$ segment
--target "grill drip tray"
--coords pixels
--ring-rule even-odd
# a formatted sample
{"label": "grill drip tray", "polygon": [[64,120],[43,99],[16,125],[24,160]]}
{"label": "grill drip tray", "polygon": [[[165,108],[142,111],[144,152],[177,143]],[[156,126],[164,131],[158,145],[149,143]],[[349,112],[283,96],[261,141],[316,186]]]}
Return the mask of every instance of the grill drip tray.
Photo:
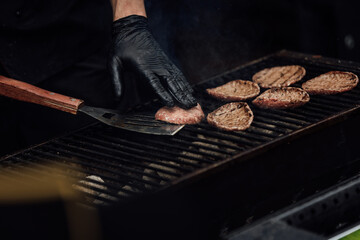
{"label": "grill drip tray", "polygon": [[[235,163],[247,160],[268,150],[326,126],[342,120],[358,112],[360,100],[360,85],[353,90],[342,94],[327,96],[312,96],[310,102],[301,107],[287,110],[261,110],[249,103],[255,117],[251,127],[245,131],[237,132],[225,132],[218,130],[204,122],[198,125],[187,126],[174,137],[144,135],[112,128],[99,123],[92,125],[80,130],[2,159],[0,173],[15,173],[29,167],[46,172],[46,165],[59,166],[59,175],[64,175],[75,181],[74,187],[83,192],[91,202],[99,204],[110,204],[148,193],[152,193],[180,186],[230,166]],[[286,51],[282,51],[251,63],[203,82],[195,87],[195,94],[203,108],[206,114],[224,104],[209,97],[205,92],[206,88],[217,86],[231,80],[238,79],[250,79],[254,73],[266,67],[297,64],[305,67],[307,73],[303,80],[294,86],[300,86],[302,82],[328,71],[334,70],[351,71],[360,76],[360,66],[352,63],[310,56]],[[155,101],[139,108],[155,112],[160,106],[159,102]]]}

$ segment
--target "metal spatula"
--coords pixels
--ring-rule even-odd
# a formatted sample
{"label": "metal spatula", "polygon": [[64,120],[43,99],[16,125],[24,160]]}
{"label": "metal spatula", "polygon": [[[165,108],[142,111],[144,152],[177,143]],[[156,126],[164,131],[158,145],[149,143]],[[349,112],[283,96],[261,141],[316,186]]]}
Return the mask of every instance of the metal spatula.
{"label": "metal spatula", "polygon": [[183,125],[176,125],[154,120],[154,114],[151,115],[147,114],[120,114],[115,110],[91,107],[85,105],[83,100],[73,98],[39,88],[24,82],[2,76],[0,76],[0,95],[1,95],[22,101],[29,102],[57,109],[69,113],[76,114],[80,111],[108,125],[119,128],[142,133],[158,135],[173,135],[175,134],[185,126]]}

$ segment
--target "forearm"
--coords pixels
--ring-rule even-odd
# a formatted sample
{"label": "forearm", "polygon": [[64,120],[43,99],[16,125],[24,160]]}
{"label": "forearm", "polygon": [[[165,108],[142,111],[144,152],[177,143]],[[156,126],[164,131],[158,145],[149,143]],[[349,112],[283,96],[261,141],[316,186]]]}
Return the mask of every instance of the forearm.
{"label": "forearm", "polygon": [[111,0],[112,8],[113,6],[113,11],[114,21],[127,16],[132,15],[136,15],[145,16],[146,18],[146,13],[144,4],[144,0]]}

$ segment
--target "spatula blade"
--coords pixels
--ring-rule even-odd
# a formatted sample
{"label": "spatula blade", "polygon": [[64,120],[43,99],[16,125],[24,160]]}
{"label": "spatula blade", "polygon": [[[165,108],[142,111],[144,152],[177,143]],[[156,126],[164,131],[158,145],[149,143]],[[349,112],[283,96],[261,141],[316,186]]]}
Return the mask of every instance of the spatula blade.
{"label": "spatula blade", "polygon": [[78,110],[106,124],[115,127],[128,130],[147,134],[160,135],[174,135],[186,125],[177,125],[158,121],[154,119],[154,115],[144,114],[118,114],[115,110],[100,108],[85,106],[87,105],[82,105]]}

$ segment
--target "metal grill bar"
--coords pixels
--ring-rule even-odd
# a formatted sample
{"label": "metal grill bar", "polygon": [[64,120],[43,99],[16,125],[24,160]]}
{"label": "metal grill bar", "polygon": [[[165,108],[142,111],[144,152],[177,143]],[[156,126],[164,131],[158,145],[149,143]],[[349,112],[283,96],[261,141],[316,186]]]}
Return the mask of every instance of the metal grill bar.
{"label": "metal grill bar", "polygon": [[[26,171],[30,171],[36,174],[42,174],[51,177],[53,172],[67,177],[72,181],[78,186],[80,186],[86,189],[90,189],[99,193],[107,194],[108,190],[103,188],[99,183],[99,182],[92,179],[86,179],[86,182],[92,183],[94,184],[87,184],[83,181],[79,181],[79,179],[74,177],[77,174],[70,174],[60,170],[52,167],[50,167],[41,163],[36,163],[26,160],[16,157],[12,158],[15,159],[19,162],[20,162],[26,165],[20,165],[18,166],[23,166],[24,170],[26,167]],[[108,197],[103,199],[104,200],[109,201]],[[129,194],[133,194],[132,192],[128,191]],[[85,192],[90,195],[88,196],[94,195],[89,193]],[[114,189],[120,191],[123,189]],[[32,166],[35,168],[30,168]],[[116,201],[116,199],[113,200]],[[47,173],[50,172],[52,173]]]}
{"label": "metal grill bar", "polygon": [[262,128],[268,131],[280,133],[281,135],[289,132],[291,130],[279,128],[276,126],[270,123],[268,123],[270,124],[256,121],[253,121],[252,126],[255,126],[259,128]]}
{"label": "metal grill bar", "polygon": [[[184,162],[180,162],[173,156],[178,156],[182,154],[178,152],[181,151],[188,151],[192,152],[196,154],[199,154],[199,152],[186,148],[180,146],[176,144],[172,145],[168,144],[165,144],[162,142],[155,141],[153,138],[150,143],[145,144],[143,143],[138,143],[134,141],[130,141],[129,139],[124,140],[119,138],[111,137],[106,136],[102,134],[98,135],[100,136],[104,139],[126,145],[128,144],[149,150],[161,152],[169,155],[173,157],[169,161],[179,162],[177,163],[182,163]],[[154,145],[158,145],[156,144],[160,144],[164,147],[172,148],[172,151],[167,151],[164,149],[160,149],[157,147],[151,146]],[[200,158],[194,157],[190,157],[195,161],[199,161],[199,162],[203,161],[209,163],[213,162],[212,161]],[[201,166],[198,164],[190,163],[188,164],[192,165],[196,167]],[[164,157],[167,158],[169,159],[169,157]]]}
{"label": "metal grill bar", "polygon": [[313,102],[323,105],[326,104],[336,107],[338,111],[344,109],[344,108],[348,108],[352,106],[353,104],[348,103],[344,103],[341,98],[337,99],[340,101],[332,101],[328,99],[324,98],[322,98],[318,97],[318,98],[313,99]]}
{"label": "metal grill bar", "polygon": [[[128,179],[130,178],[137,181],[140,182],[156,186],[158,186],[158,184],[154,182],[150,182],[134,176],[125,174],[121,171],[114,171],[114,170],[110,168],[106,168],[102,166],[97,165],[90,162],[81,161],[81,165],[94,169],[99,170],[101,170],[99,172],[103,171],[115,175],[113,176],[123,177]],[[74,152],[62,149],[61,151],[64,153],[68,153],[70,157],[71,156],[80,157],[80,158],[90,160],[94,162],[99,162],[97,158],[88,156]],[[58,152],[59,149],[51,147],[52,146],[46,146],[46,147],[49,151],[41,153],[50,157],[58,157],[58,155],[52,153],[51,155],[50,151],[52,151]],[[101,174],[102,177],[107,178],[110,180],[117,181],[121,181],[121,178],[116,178]],[[123,181],[123,183],[128,183],[128,181]],[[141,187],[141,183],[136,186]],[[133,182],[136,183],[135,181]]]}
{"label": "metal grill bar", "polygon": [[249,130],[248,128],[248,131],[256,134],[260,136],[265,136],[269,138],[273,138],[272,139],[280,135],[278,134],[280,133],[275,133],[272,131],[267,131],[266,129],[258,127],[253,126],[250,126]]}
{"label": "metal grill bar", "polygon": [[[43,162],[48,162],[55,165],[59,166],[59,168],[64,169],[73,170],[74,174],[71,175],[73,175],[80,170],[68,164],[61,163],[52,158],[45,158],[34,155],[32,155],[28,157],[32,160],[37,159]],[[155,179],[164,180],[169,180],[159,176],[147,173],[139,172],[134,172],[137,173],[142,174],[146,176],[148,176]],[[82,173],[92,174],[91,172],[86,170],[87,169],[81,169]],[[66,161],[69,159],[62,158],[61,160]],[[80,161],[72,161],[75,163],[80,163]],[[29,160],[25,160],[25,161],[30,162]],[[21,158],[17,158],[15,159],[19,159]],[[89,180],[90,182],[93,180]],[[110,186],[114,186],[116,185],[112,185]],[[126,167],[125,169],[127,169]],[[133,169],[129,169],[131,170]],[[128,171],[130,172],[132,171]]]}
{"label": "metal grill bar", "polygon": [[[177,134],[185,141],[189,141],[193,142],[196,141],[200,141],[208,144],[215,145],[216,145],[222,148],[229,148],[235,150],[242,151],[245,149],[237,146],[222,144],[224,143],[215,142],[205,139],[199,139],[199,138],[184,134],[184,132],[181,132]],[[229,152],[225,151],[221,151],[226,154]]]}
{"label": "metal grill bar", "polygon": [[[95,124],[66,136],[50,141],[42,145],[3,159],[0,163],[0,172],[21,175],[21,169],[31,169],[35,173],[51,170],[46,164],[59,167],[57,174],[65,176],[75,181],[77,185],[86,196],[95,199],[101,204],[116,201],[147,192],[156,191],[170,186],[175,182],[186,181],[187,177],[203,172],[205,168],[218,167],[228,159],[247,154],[264,145],[270,146],[278,140],[316,126],[319,122],[339,116],[350,110],[356,110],[360,102],[360,85],[351,91],[335,95],[317,96],[311,96],[310,102],[301,107],[281,110],[275,109],[260,109],[248,102],[254,114],[254,119],[250,128],[244,131],[232,132],[221,131],[212,126],[208,125],[205,121],[200,124],[186,126],[176,135],[172,137],[164,136],[149,136],[117,129],[101,124]],[[310,57],[298,57],[292,53],[287,56],[283,54],[275,55],[228,73],[213,78],[195,87],[195,93],[206,114],[224,104],[208,96],[205,89],[217,86],[235,79],[251,79],[252,75],[262,69],[267,67],[296,64],[304,66],[307,72],[303,80],[293,86],[300,87],[303,82],[328,71],[335,70],[349,71],[360,74],[358,65],[345,64],[328,61],[315,60]],[[161,107],[161,103],[156,100],[135,108],[139,111],[146,111],[150,113]],[[86,176],[97,176],[103,180],[103,183]]]}
{"label": "metal grill bar", "polygon": [[[249,139],[246,141],[250,141],[263,142],[271,140],[271,138],[264,136],[259,136],[259,135],[248,132],[245,132],[237,131],[230,134],[237,136],[242,137],[245,139]],[[214,127],[208,125],[203,123],[201,123],[197,126],[209,131],[214,129]]]}
{"label": "metal grill bar", "polygon": [[309,120],[313,119],[313,122],[319,121],[325,117],[324,115],[316,112],[317,111],[310,108],[305,104],[305,105],[298,109],[288,109],[287,112],[293,113],[301,115]]}
{"label": "metal grill bar", "polygon": [[270,113],[273,113],[279,115],[281,114],[287,117],[288,117],[292,118],[297,119],[304,122],[304,124],[309,124],[319,120],[318,118],[314,118],[309,116],[304,116],[304,114],[299,114],[298,112],[290,111],[295,109],[282,110],[272,109],[268,109],[269,114]]}
{"label": "metal grill bar", "polygon": [[[282,128],[288,130],[295,130],[301,128],[301,126],[298,126],[294,124],[285,122],[286,121],[278,120],[274,120],[268,117],[266,113],[261,113],[253,120],[256,121],[260,121],[274,125],[277,127]],[[254,114],[256,114],[255,112]]]}
{"label": "metal grill bar", "polygon": [[[138,192],[146,192],[149,190],[148,189],[142,186],[137,184],[133,184],[133,182],[129,181],[125,181],[120,178],[111,176],[112,175],[105,174],[98,171],[95,173],[102,179],[106,181],[104,184],[106,188],[113,189],[124,194],[126,194],[129,196],[133,195],[133,196],[138,194]],[[55,161],[56,163],[55,157],[58,157],[57,156],[50,153],[45,153],[39,151],[37,152],[46,156],[48,156],[43,158],[37,157],[40,159],[45,161],[45,162],[53,164]],[[83,168],[79,169],[75,169],[76,172],[81,170],[81,172],[86,174],[89,175],[93,175],[94,173],[95,172],[90,169]],[[137,190],[135,191],[131,191],[124,188],[121,186],[125,186],[127,185],[132,186],[130,187]],[[75,163],[79,164],[81,162],[77,161],[73,161],[72,159],[66,159],[67,163]],[[95,183],[98,185],[103,185],[97,181],[95,182],[94,180],[88,179],[82,179],[84,180]],[[72,168],[70,164],[66,164],[67,169],[68,168]],[[77,177],[77,181],[78,180],[82,178]],[[109,191],[105,193],[109,194]],[[118,197],[116,193],[115,197]]]}
{"label": "metal grill bar", "polygon": [[[192,142],[192,144],[198,146],[203,149],[207,150],[213,153],[224,157],[229,156],[229,152],[212,146],[215,146],[213,145],[198,145],[199,143]],[[175,138],[177,139],[173,139],[173,142],[177,143],[175,144],[183,145],[188,144],[188,141],[186,141],[181,139]],[[205,155],[213,156],[210,153]],[[208,161],[206,162],[210,162],[212,161]],[[196,152],[194,151],[193,151],[194,153]]]}
{"label": "metal grill bar", "polygon": [[323,107],[325,108],[320,107],[322,106],[321,104],[317,104],[314,102],[310,102],[307,107],[307,108],[316,112],[319,113],[323,114],[323,117],[330,116],[328,115],[333,115],[336,111],[335,109],[328,107]]}
{"label": "metal grill bar", "polygon": [[270,112],[256,111],[257,116],[258,115],[267,117],[271,119],[275,119],[282,122],[289,123],[293,124],[297,126],[304,126],[309,124],[309,122],[307,121],[302,120],[291,117],[286,116],[279,111],[277,114],[274,114]]}
{"label": "metal grill bar", "polygon": [[[85,169],[81,169],[81,173],[79,172],[80,170],[70,165],[46,158],[42,158],[37,156],[31,156],[31,159],[36,159],[40,161],[41,161],[41,163],[30,163],[30,165],[33,164],[37,167],[42,167],[46,168],[46,166],[48,170],[55,171],[62,175],[65,175],[73,181],[79,181],[79,177],[74,177],[82,173],[83,174],[91,175],[93,173],[90,171]],[[113,184],[108,182],[104,184],[108,187],[106,188],[112,191],[121,191],[128,194],[135,195],[137,194],[135,193],[127,190],[120,187],[119,188],[119,184]],[[95,186],[100,186],[99,181],[94,180],[90,178],[89,178],[85,181],[92,183],[97,185]],[[92,188],[96,188],[100,190],[99,191],[103,193],[107,193],[107,191],[102,188],[98,187],[91,186]],[[55,166],[59,168],[59,169],[63,169],[64,171],[59,171],[58,169],[51,167],[47,167],[47,165],[42,163],[46,163],[51,166]],[[21,161],[29,163],[29,161],[28,160],[24,160],[20,158],[14,158],[20,161]],[[71,170],[71,173],[64,172],[66,168],[67,171]],[[84,186],[85,187],[84,183],[78,182],[78,184],[80,184]]]}
{"label": "metal grill bar", "polygon": [[[66,143],[62,143],[57,141],[53,141],[64,149],[68,148],[73,150],[73,152],[69,151],[66,151],[70,153],[75,153],[79,150],[87,154],[81,155],[85,157],[93,155],[98,155],[98,156],[106,158],[133,164],[135,165],[135,162],[130,160],[125,160],[127,159],[117,157],[114,155],[106,153],[99,151],[91,150],[95,145],[90,145],[91,149],[87,148],[78,146],[73,146]],[[146,161],[154,163],[158,163],[158,162],[149,158],[142,157],[136,156],[138,155],[131,154],[116,150],[103,147],[98,147],[100,148],[98,150],[104,149],[102,150],[110,150],[116,153],[116,152],[120,153],[124,156],[128,157],[133,160]],[[113,167],[117,167],[120,165],[112,164],[111,162],[107,161],[101,160],[101,158],[94,158],[94,161],[112,166]],[[173,166],[167,163],[163,163],[159,164],[162,165],[166,167],[173,167]],[[167,174],[172,174],[174,173],[164,170],[160,170]],[[180,170],[189,171],[185,169],[180,167],[174,167]],[[53,148],[54,151],[58,150],[60,149]],[[89,146],[88,144],[84,144],[85,146]],[[176,173],[175,176],[179,176]]]}
{"label": "metal grill bar", "polygon": [[250,141],[244,138],[241,138],[228,133],[223,132],[209,131],[198,127],[192,126],[185,129],[187,130],[194,133],[199,133],[209,137],[215,138],[219,138],[224,140],[233,141],[239,143],[240,143],[244,146],[248,147],[253,146],[260,144],[260,142],[256,141]]}
{"label": "metal grill bar", "polygon": [[[188,147],[181,146],[176,143],[172,143],[172,140],[170,139],[166,139],[169,140],[165,142],[160,140],[156,140],[152,139],[150,144],[154,144],[158,146],[166,147],[172,150],[172,151],[179,152],[185,151],[188,152],[192,152],[196,154],[203,155],[206,157],[213,157],[213,155],[205,152],[199,152],[198,150],[190,149],[188,145]],[[201,161],[201,158],[199,158],[195,160]]]}
{"label": "metal grill bar", "polygon": [[318,107],[322,111],[327,113],[328,114],[332,114],[336,112],[341,111],[342,109],[341,107],[337,107],[333,105],[331,105],[333,106],[324,104],[318,103],[315,101],[317,100],[313,101],[312,100],[311,106]]}
{"label": "metal grill bar", "polygon": [[[162,154],[158,154],[152,153],[148,151],[140,150],[138,148],[126,147],[128,146],[113,143],[86,136],[83,136],[75,135],[75,139],[70,139],[66,138],[67,141],[76,143],[76,139],[80,140],[82,144],[83,145],[90,146],[95,148],[107,151],[116,154],[123,154],[124,152],[117,149],[127,150],[129,154],[142,152],[143,154],[145,153],[153,158],[158,159],[177,162],[175,158],[175,161],[174,159]],[[187,165],[195,167],[200,167],[200,165],[199,164],[191,163],[184,163],[182,164]],[[135,162],[133,161],[122,160],[128,162],[129,164],[133,164]],[[187,171],[187,169],[180,167],[178,167],[179,170],[183,170]],[[146,165],[140,163],[137,164],[144,167],[146,167]],[[88,140],[91,142],[96,142],[94,143],[84,142],[84,140]],[[172,165],[165,164],[161,164],[168,167]],[[160,150],[160,152],[165,152],[161,150]],[[141,144],[140,146],[137,147],[141,147]]]}

